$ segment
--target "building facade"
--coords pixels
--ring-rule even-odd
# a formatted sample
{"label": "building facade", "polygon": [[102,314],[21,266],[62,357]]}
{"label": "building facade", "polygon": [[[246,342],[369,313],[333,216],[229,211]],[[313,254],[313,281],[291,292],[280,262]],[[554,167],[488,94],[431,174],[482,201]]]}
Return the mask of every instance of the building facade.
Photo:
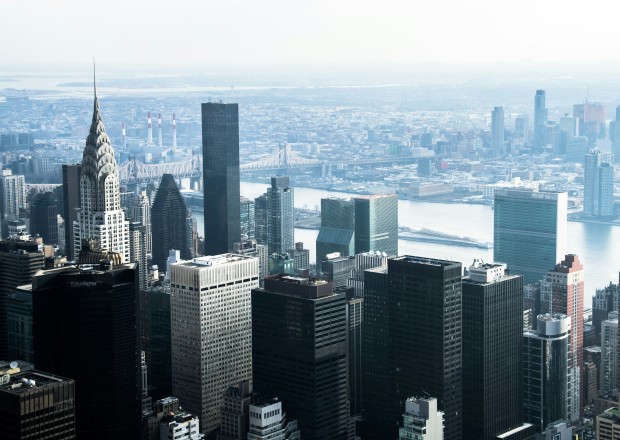
{"label": "building facade", "polygon": [[493,151],[496,156],[501,157],[505,154],[504,134],[504,109],[500,106],[496,106],[491,114],[491,147]]}
{"label": "building facade", "polygon": [[233,244],[241,239],[240,222],[240,180],[239,157],[239,127],[238,104],[212,103],[202,103],[202,143],[203,165],[204,211],[210,215],[205,216],[205,254],[210,255],[225,254],[231,250]]}
{"label": "building facade", "polygon": [[142,409],[141,405],[140,360],[138,333],[138,277],[136,263],[122,264],[114,267],[109,261],[97,266],[64,267],[41,272],[35,276],[32,283],[33,301],[33,328],[35,364],[44,371],[74,379],[76,383],[76,422],[78,438],[98,439],[137,438],[140,431]]}
{"label": "building facade", "polygon": [[285,176],[271,177],[271,185],[267,191],[268,215],[267,223],[268,235],[268,250],[270,255],[274,253],[282,254],[294,248],[294,190],[290,186],[289,177]]}
{"label": "building facade", "polygon": [[304,439],[347,439],[349,430],[348,348],[346,318],[347,308],[345,294],[332,292],[332,284],[326,281],[292,276],[283,275],[265,278],[264,288],[252,290],[252,319],[254,375],[254,390],[266,396],[277,395],[293,418],[297,419]]}
{"label": "building facade", "polygon": [[604,152],[597,149],[592,149],[589,153],[585,155],[584,178],[584,189],[583,212],[594,216],[607,217],[612,217],[614,214],[614,170],[612,154],[608,152]]}
{"label": "building facade", "polygon": [[521,276],[507,274],[506,264],[487,264],[476,262],[469,270],[469,276],[463,278],[462,289],[463,312],[462,316],[463,352],[463,440],[491,440],[522,425],[523,421],[522,389],[523,373],[522,361],[523,321],[522,307],[523,301],[523,285]]}
{"label": "building facade", "polygon": [[532,424],[542,431],[551,423],[557,420],[565,420],[571,418],[571,401],[569,357],[571,328],[569,316],[559,314],[553,315],[546,314],[537,316],[537,330],[529,330],[523,333],[523,408],[525,421]]}
{"label": "building facade", "polygon": [[538,192],[522,189],[497,189],[494,193],[494,261],[508,264],[512,273],[524,276],[524,284],[531,284],[539,281],[566,255],[567,225],[567,193],[562,193],[543,191]]}
{"label": "building facade", "polygon": [[405,412],[403,415],[403,425],[399,430],[399,440],[443,440],[443,412],[437,410],[437,398],[417,398],[413,397],[406,400],[405,405]]}
{"label": "building facade", "polygon": [[203,433],[208,436],[219,427],[223,393],[229,385],[244,380],[252,381],[252,339],[251,290],[258,287],[258,258],[223,253],[222,255],[201,257],[171,265],[170,272],[171,298],[172,394],[180,399],[186,409],[200,418]]}
{"label": "building facade", "polygon": [[354,198],[355,208],[355,253],[364,253],[372,250],[377,251],[384,252],[389,256],[398,256],[398,197],[394,194],[362,196]]}
{"label": "building facade", "polygon": [[80,175],[80,208],[77,212],[77,220],[73,223],[74,233],[74,255],[78,255],[83,246],[84,241],[95,240],[100,249],[117,253],[123,256],[123,262],[130,262],[129,224],[125,219],[125,215],[120,203],[120,188],[118,170],[111,142],[105,130],[96,94],[95,93],[92,121],[84,150]]}
{"label": "building facade", "polygon": [[316,261],[318,266],[327,254],[338,252],[344,257],[355,255],[355,238],[354,234],[355,226],[355,205],[352,199],[324,198],[321,201],[321,226],[316,241]]}

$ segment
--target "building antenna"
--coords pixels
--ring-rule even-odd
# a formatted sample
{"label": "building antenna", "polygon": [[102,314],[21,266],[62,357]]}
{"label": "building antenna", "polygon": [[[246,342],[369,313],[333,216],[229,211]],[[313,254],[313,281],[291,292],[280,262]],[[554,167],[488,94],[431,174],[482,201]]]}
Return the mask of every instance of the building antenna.
{"label": "building antenna", "polygon": [[96,68],[95,59],[93,56],[93,81],[94,91],[94,95],[95,99],[97,97],[96,88]]}

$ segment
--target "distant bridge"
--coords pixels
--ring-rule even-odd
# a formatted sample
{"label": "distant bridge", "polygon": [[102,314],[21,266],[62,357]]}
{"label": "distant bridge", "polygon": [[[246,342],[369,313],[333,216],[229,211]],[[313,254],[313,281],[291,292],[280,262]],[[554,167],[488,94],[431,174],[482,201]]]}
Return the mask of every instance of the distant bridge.
{"label": "distant bridge", "polygon": [[279,146],[277,151],[270,155],[255,162],[245,163],[240,166],[241,171],[275,170],[282,169],[293,168],[314,167],[321,166],[322,162],[316,159],[309,159],[301,157],[298,153],[291,150],[290,144],[281,143]]}
{"label": "distant bridge", "polygon": [[145,164],[135,159],[131,159],[126,161],[119,166],[119,179],[122,184],[133,183],[141,183],[156,182],[160,180],[163,174],[172,174],[176,179],[189,178],[199,178],[202,174],[202,157],[198,153],[182,161],[157,164]]}

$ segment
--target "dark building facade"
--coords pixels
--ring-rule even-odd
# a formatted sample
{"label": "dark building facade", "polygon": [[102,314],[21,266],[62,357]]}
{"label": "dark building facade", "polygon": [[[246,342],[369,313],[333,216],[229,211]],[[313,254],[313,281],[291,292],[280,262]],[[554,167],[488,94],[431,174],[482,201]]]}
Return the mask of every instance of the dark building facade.
{"label": "dark building facade", "polygon": [[36,370],[22,371],[18,368],[7,370],[9,378],[0,383],[0,429],[1,437],[5,440],[28,440],[51,439],[65,440],[76,439],[76,432],[75,425],[76,421],[75,382],[70,379],[66,379]]}
{"label": "dark building facade", "polygon": [[169,174],[164,174],[154,200],[151,210],[152,233],[154,238],[152,248],[153,264],[158,266],[160,271],[167,271],[167,261],[170,249],[179,250],[182,260],[192,259],[192,253],[188,243],[187,208],[184,200],[179,191],[173,176]]}
{"label": "dark building facade", "polygon": [[[398,434],[398,425],[407,397],[419,395],[429,395],[437,398],[445,419],[444,439],[449,440],[461,439],[462,417],[462,357],[461,320],[462,316],[461,263],[411,256],[403,256],[389,259],[386,278],[382,279],[382,269],[367,271],[373,275],[365,278],[364,298],[365,302],[364,335],[366,346],[363,355],[363,359],[368,368],[363,379],[368,391],[364,393],[364,400],[379,399],[371,404],[384,407],[375,415],[373,405],[364,409],[370,430],[368,438],[395,438]],[[370,336],[377,331],[382,333]],[[372,322],[376,319],[384,322]]]}
{"label": "dark building facade", "polygon": [[253,289],[252,294],[252,324],[254,390],[264,395],[278,395],[286,408],[289,416],[297,419],[304,439],[347,439],[349,426],[348,362],[346,317],[347,309],[345,293],[333,293],[331,282],[283,275],[265,278],[264,289]]}
{"label": "dark building facade", "polygon": [[137,313],[138,309],[138,276],[136,263],[125,264],[113,268],[103,262],[101,266],[66,267],[42,272],[33,279],[33,329],[35,356],[35,365],[45,371],[71,378],[76,381],[76,411],[77,433],[80,438],[99,439],[138,438],[141,424],[140,366]]}
{"label": "dark building facade", "polygon": [[76,164],[72,165],[62,165],[63,185],[63,208],[65,219],[65,251],[69,260],[73,261],[76,257],[73,244],[74,242],[74,233],[73,224],[78,218],[76,209],[80,207],[80,189],[81,164]]}
{"label": "dark building facade", "polygon": [[37,271],[41,270],[44,266],[44,257],[43,253],[39,251],[39,244],[34,241],[25,241],[18,239],[8,239],[0,241],[0,358],[7,358],[8,338],[8,328],[7,303],[9,295],[13,295],[18,286],[29,284]]}
{"label": "dark building facade", "polygon": [[227,253],[232,249],[233,244],[241,239],[240,222],[240,180],[239,157],[239,129],[238,104],[208,103],[202,103],[202,143],[203,165],[204,206],[205,218],[205,255],[217,255]]}
{"label": "dark building facade", "polygon": [[53,193],[49,192],[38,195],[31,204],[30,232],[33,236],[37,234],[42,237],[45,244],[56,245],[59,243],[58,236],[58,202],[54,197]]}
{"label": "dark building facade", "polygon": [[140,309],[141,319],[141,330],[142,348],[145,352],[148,371],[149,394],[156,400],[172,395],[171,348],[170,284],[158,284],[141,291],[140,295],[141,305]]}
{"label": "dark building facade", "polygon": [[384,252],[389,256],[398,256],[398,197],[394,194],[361,196],[354,199],[355,205],[355,253],[361,253],[371,251],[377,251]]}
{"label": "dark building facade", "polygon": [[463,279],[462,288],[463,303],[462,324],[463,352],[463,440],[491,440],[523,425],[522,388],[523,375],[522,358],[523,325],[522,300],[523,288],[522,277],[508,274],[504,264],[476,264],[471,267],[469,276]]}

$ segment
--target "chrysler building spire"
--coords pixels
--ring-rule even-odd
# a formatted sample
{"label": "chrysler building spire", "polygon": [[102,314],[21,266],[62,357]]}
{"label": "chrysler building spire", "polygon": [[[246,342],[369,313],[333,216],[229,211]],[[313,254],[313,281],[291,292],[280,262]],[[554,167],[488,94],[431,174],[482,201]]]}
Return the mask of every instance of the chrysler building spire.
{"label": "chrysler building spire", "polygon": [[111,142],[105,130],[97,96],[95,72],[93,72],[94,100],[92,121],[83,154],[80,182],[80,209],[78,213],[78,220],[74,223],[75,239],[74,246],[77,254],[82,247],[83,240],[94,240],[98,241],[100,249],[124,255],[125,261],[129,261],[129,240],[128,223],[125,219],[120,203],[120,188],[118,171]]}

